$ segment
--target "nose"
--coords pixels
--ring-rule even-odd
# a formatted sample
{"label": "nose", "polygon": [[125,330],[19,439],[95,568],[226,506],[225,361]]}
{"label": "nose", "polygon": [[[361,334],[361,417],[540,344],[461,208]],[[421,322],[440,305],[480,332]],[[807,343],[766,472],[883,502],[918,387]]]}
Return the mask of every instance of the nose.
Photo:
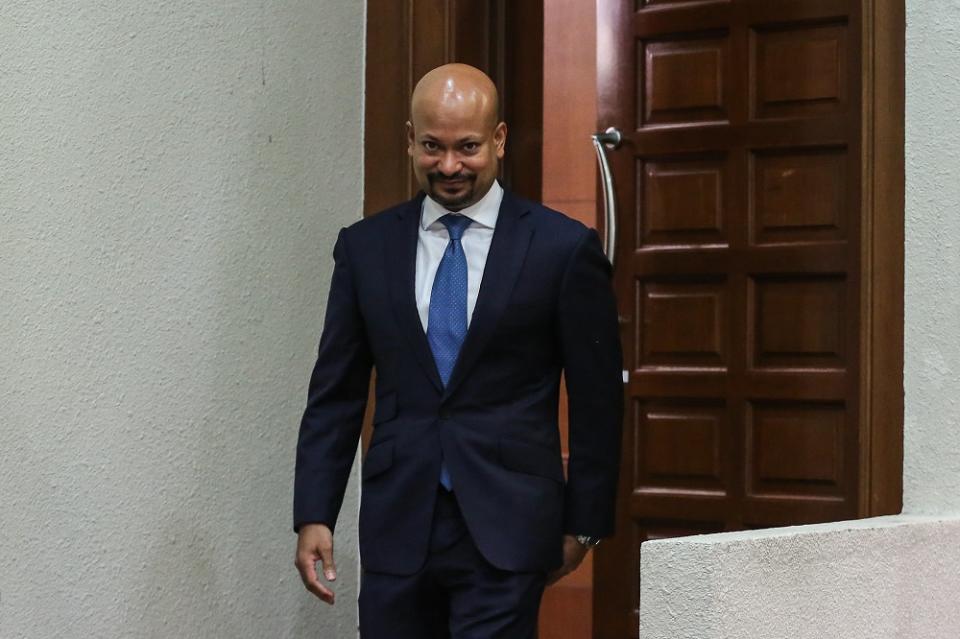
{"label": "nose", "polygon": [[440,172],[447,176],[455,175],[457,173],[461,170],[461,163],[457,154],[452,151],[447,151],[441,158],[438,168]]}

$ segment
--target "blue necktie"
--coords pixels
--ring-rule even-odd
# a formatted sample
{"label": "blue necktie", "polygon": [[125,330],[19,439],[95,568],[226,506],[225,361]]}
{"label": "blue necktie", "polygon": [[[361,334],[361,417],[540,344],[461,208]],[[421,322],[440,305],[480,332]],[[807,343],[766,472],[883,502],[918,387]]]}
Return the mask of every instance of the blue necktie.
{"label": "blue necktie", "polygon": [[[439,265],[432,287],[429,309],[427,336],[440,376],[445,387],[448,382],[467,332],[467,265],[461,242],[462,235],[471,222],[467,216],[446,214],[439,220],[447,227],[450,239]],[[452,489],[452,482],[446,464],[442,460],[440,482],[448,491]]]}

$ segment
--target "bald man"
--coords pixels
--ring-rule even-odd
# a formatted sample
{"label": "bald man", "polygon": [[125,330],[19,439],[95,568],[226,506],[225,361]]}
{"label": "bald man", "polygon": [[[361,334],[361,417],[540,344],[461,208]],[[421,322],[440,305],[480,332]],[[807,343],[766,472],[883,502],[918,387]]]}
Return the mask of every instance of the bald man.
{"label": "bald man", "polygon": [[[334,267],[324,325],[297,444],[293,526],[298,535],[296,564],[306,588],[327,603],[334,604],[334,530],[360,434],[372,365],[377,369],[373,436],[363,464],[359,535],[361,559],[360,632],[363,639],[491,638],[516,639],[535,637],[538,610],[544,587],[576,568],[591,547],[613,532],[623,410],[622,357],[610,267],[595,231],[564,215],[506,191],[495,178],[505,149],[508,126],[498,118],[496,87],[486,75],[472,67],[453,63],[424,75],[413,92],[407,134],[413,170],[422,191],[413,199],[342,229],[333,248]],[[569,461],[565,478],[558,425],[559,381],[564,373],[569,403]]]}

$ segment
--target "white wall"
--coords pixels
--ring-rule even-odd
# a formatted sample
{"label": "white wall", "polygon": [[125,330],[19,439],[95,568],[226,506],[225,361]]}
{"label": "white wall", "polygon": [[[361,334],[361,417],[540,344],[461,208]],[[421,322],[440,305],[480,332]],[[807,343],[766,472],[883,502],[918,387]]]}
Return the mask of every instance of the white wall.
{"label": "white wall", "polygon": [[960,520],[898,516],[852,522],[693,537],[683,543],[644,543],[642,556],[641,637],[651,639],[956,639],[959,633],[957,603],[960,586]]}
{"label": "white wall", "polygon": [[266,3],[261,0],[121,2],[7,0],[0,4],[0,441],[0,638],[167,637],[184,638],[351,637],[356,617],[355,483],[351,485],[338,535],[339,603],[331,610],[303,590],[293,566],[295,538],[291,529],[292,477],[296,432],[322,322],[336,231],[361,216],[363,4],[330,0]]}
{"label": "white wall", "polygon": [[771,638],[956,639],[960,629],[960,415],[960,161],[960,0],[907,0],[905,343],[905,405],[904,515],[869,520],[648,542],[642,545],[641,634],[642,639],[754,639]]}
{"label": "white wall", "polygon": [[905,356],[905,425],[904,512],[960,514],[960,0],[925,1],[907,0],[906,83]]}

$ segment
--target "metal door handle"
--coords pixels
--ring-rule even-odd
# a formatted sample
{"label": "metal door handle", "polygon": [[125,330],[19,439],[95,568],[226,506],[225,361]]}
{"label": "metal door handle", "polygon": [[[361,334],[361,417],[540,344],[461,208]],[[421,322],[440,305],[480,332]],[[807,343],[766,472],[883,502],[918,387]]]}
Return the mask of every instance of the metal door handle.
{"label": "metal door handle", "polygon": [[603,187],[603,195],[605,219],[605,234],[604,251],[612,266],[614,265],[617,229],[616,197],[612,173],[605,149],[617,150],[620,146],[623,138],[621,131],[614,127],[609,127],[604,132],[593,134],[591,138],[597,155]]}

